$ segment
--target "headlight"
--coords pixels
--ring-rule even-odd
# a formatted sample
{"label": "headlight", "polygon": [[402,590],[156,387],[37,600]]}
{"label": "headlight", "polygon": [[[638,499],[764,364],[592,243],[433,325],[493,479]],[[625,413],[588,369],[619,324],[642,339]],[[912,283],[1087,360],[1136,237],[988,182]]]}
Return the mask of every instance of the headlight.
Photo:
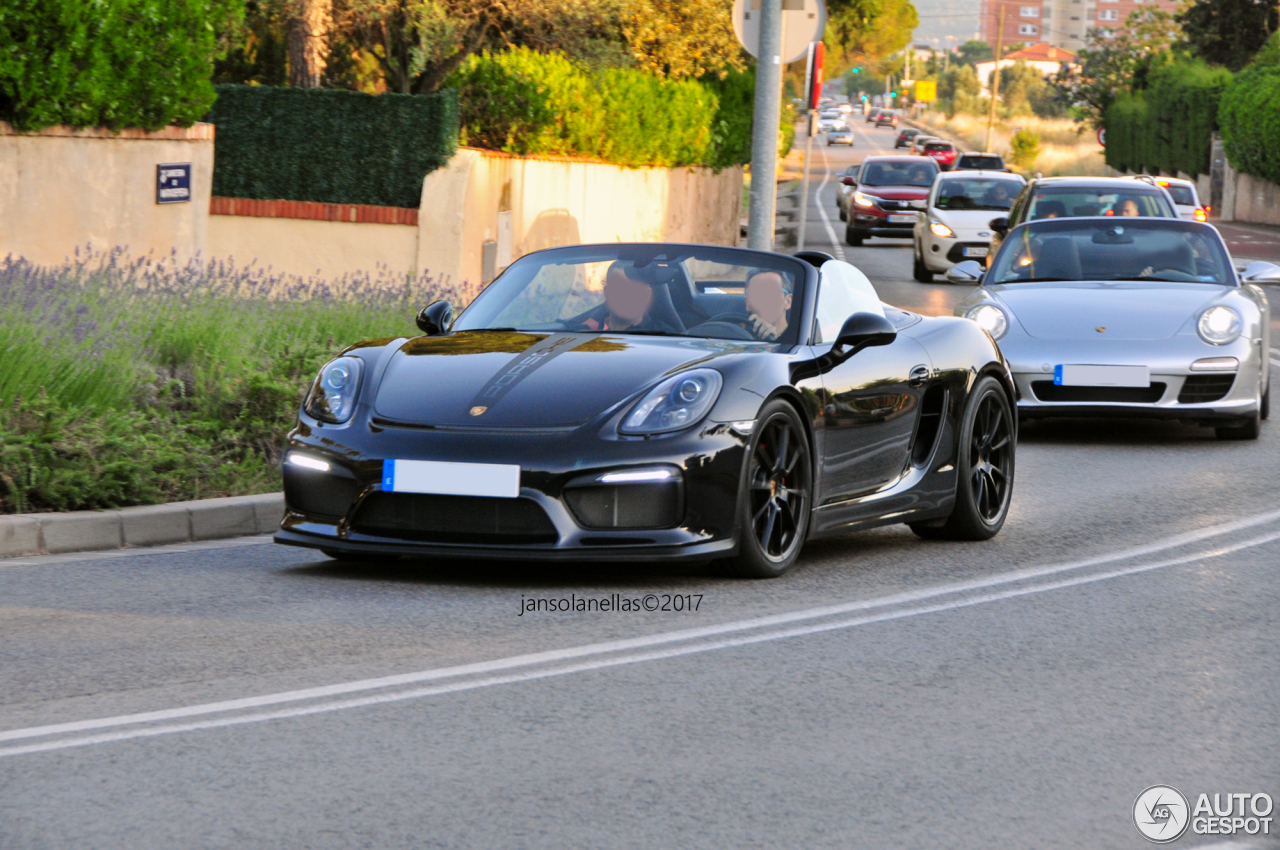
{"label": "headlight", "polygon": [[983,304],[969,310],[966,314],[966,318],[973,320],[994,338],[999,339],[1004,335],[1008,327],[1008,322],[1002,310],[990,304]]}
{"label": "headlight", "polygon": [[644,396],[625,418],[619,429],[624,434],[651,434],[675,431],[694,425],[705,416],[717,398],[722,386],[721,373],[711,369],[699,369],[681,373],[665,380]]}
{"label": "headlight", "polygon": [[363,361],[356,357],[340,357],[323,366],[304,403],[304,408],[308,414],[323,421],[338,424],[348,421],[353,414],[363,368]]}
{"label": "headlight", "polygon": [[855,191],[853,197],[856,204],[867,208],[874,206],[874,199],[870,196],[864,194],[859,191]]}
{"label": "headlight", "polygon": [[1202,339],[1211,344],[1218,345],[1230,343],[1240,336],[1243,324],[1241,317],[1234,309],[1220,305],[1207,309],[1200,317],[1198,324],[1198,332]]}
{"label": "headlight", "polygon": [[930,229],[933,234],[939,237],[952,238],[955,236],[954,232],[947,226],[940,222],[934,221],[930,223]]}

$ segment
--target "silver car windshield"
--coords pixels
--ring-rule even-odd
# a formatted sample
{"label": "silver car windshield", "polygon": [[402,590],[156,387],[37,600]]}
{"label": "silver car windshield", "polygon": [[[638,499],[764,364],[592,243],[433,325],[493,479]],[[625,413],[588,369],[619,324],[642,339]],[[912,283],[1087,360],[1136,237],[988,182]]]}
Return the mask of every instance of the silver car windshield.
{"label": "silver car windshield", "polygon": [[1025,220],[1070,217],[1085,217],[1105,215],[1123,217],[1157,217],[1178,218],[1176,212],[1162,193],[1154,190],[1130,189],[1116,190],[1109,188],[1055,188],[1041,187],[1034,193]]}
{"label": "silver car windshield", "polygon": [[545,331],[687,337],[793,344],[797,341],[806,265],[789,257],[725,248],[654,243],[569,247],[536,252],[516,260],[458,317],[454,331],[500,330]]}
{"label": "silver car windshield", "polygon": [[1235,279],[1230,260],[1215,233],[1206,226],[1167,220],[1070,219],[1017,228],[1005,241],[985,282],[992,284],[1012,284],[1042,281],[1165,281],[1234,285]]}

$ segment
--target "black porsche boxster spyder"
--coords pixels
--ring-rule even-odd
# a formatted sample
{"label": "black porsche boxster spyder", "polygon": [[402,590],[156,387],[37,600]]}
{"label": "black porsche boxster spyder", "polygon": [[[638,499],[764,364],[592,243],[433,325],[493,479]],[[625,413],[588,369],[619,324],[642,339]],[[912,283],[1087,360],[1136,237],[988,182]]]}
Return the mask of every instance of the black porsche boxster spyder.
{"label": "black porsche boxster spyder", "polygon": [[650,243],[570,246],[534,252],[515,261],[456,318],[448,302],[434,302],[417,315],[422,336],[353,344],[319,371],[288,438],[283,474],[287,512],[275,540],[348,559],[398,555],[536,560],[726,560],[742,576],[773,577],[789,568],[806,540],[883,524],[906,523],[922,538],[983,539],[996,535],[1007,517],[1012,492],[1017,424],[1014,386],[1008,366],[989,334],[968,318],[928,318],[882,304],[866,277],[851,265],[814,251],[794,256],[713,246]]}

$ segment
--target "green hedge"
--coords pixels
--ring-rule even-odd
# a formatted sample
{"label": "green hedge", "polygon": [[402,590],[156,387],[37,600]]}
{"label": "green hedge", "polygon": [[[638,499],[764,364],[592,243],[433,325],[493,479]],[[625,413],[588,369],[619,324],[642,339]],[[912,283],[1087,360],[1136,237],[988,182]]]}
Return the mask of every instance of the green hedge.
{"label": "green hedge", "polygon": [[718,168],[749,161],[751,103],[755,86],[750,75],[731,72],[723,79],[670,81],[640,70],[618,68],[590,73],[561,55],[519,49],[473,56],[451,76],[448,84],[458,89],[461,112],[462,143],[520,154],[573,155],[592,157],[627,166],[709,166]]}
{"label": "green hedge", "polygon": [[210,81],[215,51],[215,23],[231,17],[244,0],[3,0],[0,4],[0,118],[28,131],[57,124],[155,129],[174,123],[189,126],[207,111],[215,97]]}
{"label": "green hedge", "polygon": [[1275,34],[1225,91],[1219,110],[1219,120],[1227,159],[1235,169],[1280,184],[1280,71],[1280,34]]}
{"label": "green hedge", "polygon": [[1219,101],[1232,80],[1230,72],[1223,68],[1208,65],[1200,60],[1180,60],[1158,65],[1152,69],[1146,90],[1119,93],[1104,115],[1104,125],[1107,130],[1106,162],[1114,168],[1133,171],[1147,170],[1168,173],[1185,172],[1193,176],[1209,172],[1210,135],[1217,129]]}
{"label": "green hedge", "polygon": [[457,147],[458,109],[455,93],[446,91],[424,96],[393,94],[372,95],[350,91],[253,86],[217,86],[217,101],[207,119],[217,125],[213,193],[217,196],[366,204],[405,207],[419,207],[423,176],[447,163]]}

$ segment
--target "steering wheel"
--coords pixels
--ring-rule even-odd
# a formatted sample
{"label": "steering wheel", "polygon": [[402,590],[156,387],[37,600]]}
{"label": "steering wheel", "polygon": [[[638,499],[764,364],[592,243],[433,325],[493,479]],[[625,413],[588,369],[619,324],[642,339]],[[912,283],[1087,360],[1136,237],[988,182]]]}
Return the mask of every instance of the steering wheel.
{"label": "steering wheel", "polygon": [[751,327],[749,318],[739,313],[731,313],[727,312],[715,315],[694,327],[686,329],[686,335],[697,335],[697,331],[715,330],[719,334],[727,333],[729,338],[748,340],[758,340]]}

